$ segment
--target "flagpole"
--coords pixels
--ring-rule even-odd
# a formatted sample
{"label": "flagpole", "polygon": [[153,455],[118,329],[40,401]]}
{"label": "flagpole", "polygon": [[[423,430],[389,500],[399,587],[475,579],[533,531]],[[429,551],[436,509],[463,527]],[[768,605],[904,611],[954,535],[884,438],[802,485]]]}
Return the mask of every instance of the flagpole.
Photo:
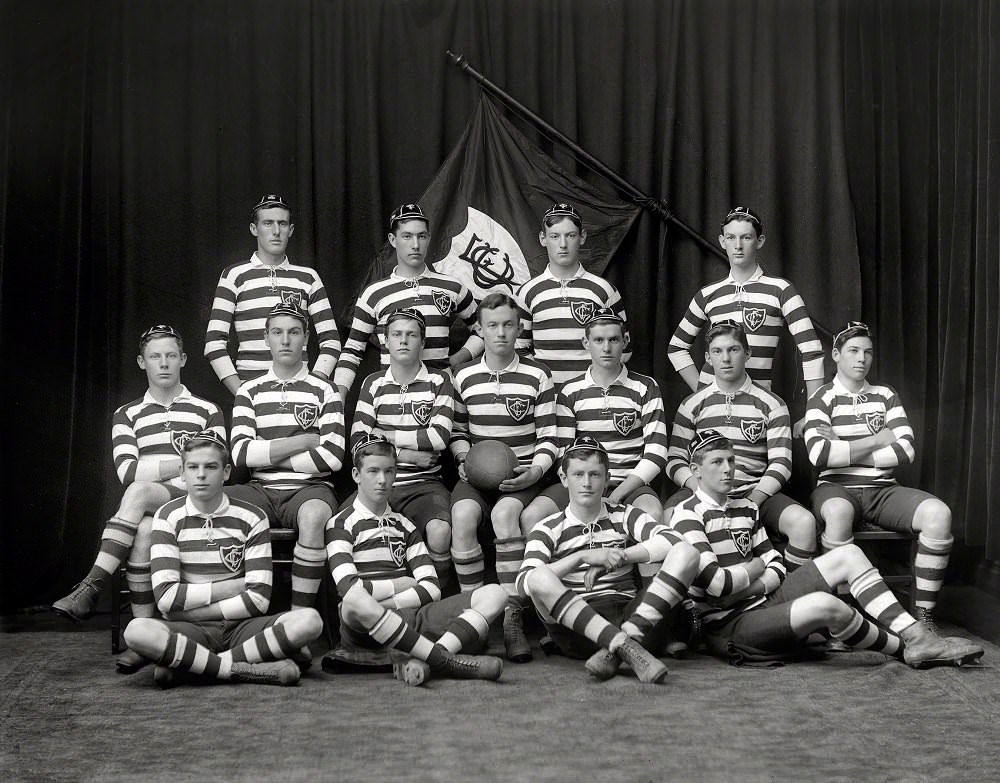
{"label": "flagpole", "polygon": [[677,227],[707,251],[728,263],[728,258],[719,246],[709,241],[683,220],[675,215],[664,200],[651,197],[626,180],[604,163],[586,151],[577,143],[555,128],[473,68],[465,57],[446,50],[449,60],[480,84],[486,92],[494,96],[540,129],[545,134],[569,147],[575,155],[595,171],[608,179],[634,203]]}

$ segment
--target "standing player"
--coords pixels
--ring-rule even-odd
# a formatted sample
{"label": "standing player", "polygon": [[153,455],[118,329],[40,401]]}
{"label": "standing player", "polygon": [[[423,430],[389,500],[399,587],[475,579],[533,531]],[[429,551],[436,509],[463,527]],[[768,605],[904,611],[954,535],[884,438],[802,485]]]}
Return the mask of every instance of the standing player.
{"label": "standing player", "polygon": [[[121,406],[114,414],[112,429],[113,458],[118,477],[125,488],[119,507],[104,528],[98,555],[89,573],[69,594],[52,604],[53,610],[75,621],[85,620],[93,614],[99,595],[108,579],[127,557],[127,580],[130,590],[133,617],[153,617],[154,600],[150,579],[149,539],[153,513],[163,504],[184,494],[181,472],[181,446],[192,435],[208,428],[225,438],[223,415],[215,404],[192,395],[181,383],[180,372],[186,361],[181,334],[168,324],[149,327],[140,337],[137,364],[147,375],[148,389],[143,397]],[[127,649],[117,661],[118,670],[129,674],[148,662]]]}
{"label": "standing player", "polygon": [[273,358],[272,368],[262,377],[242,384],[236,396],[231,437],[234,464],[252,469],[253,480],[249,484],[229,487],[229,494],[264,508],[272,524],[298,530],[292,565],[292,608],[312,607],[325,569],[324,527],[337,505],[329,480],[331,474],[341,468],[346,441],[342,402],[330,384],[310,374],[302,359],[308,335],[305,315],[293,305],[279,303],[269,313],[265,322],[266,342]]}
{"label": "standing player", "polygon": [[806,415],[806,444],[810,460],[821,471],[812,498],[814,512],[826,523],[821,545],[828,550],[851,543],[854,523],[865,521],[896,531],[917,532],[917,553],[914,565],[916,610],[920,619],[929,623],[943,583],[953,543],[950,509],[942,501],[925,491],[899,486],[893,474],[895,466],[912,462],[915,456],[914,436],[901,401],[892,387],[867,383],[875,352],[868,325],[852,322],[835,337],[832,356],[837,368],[836,376],[809,399]]}
{"label": "standing player", "polygon": [[[470,360],[482,352],[482,340],[475,330],[476,303],[471,294],[462,283],[448,276],[429,269],[426,264],[426,255],[430,239],[430,222],[417,204],[405,204],[398,207],[390,216],[388,240],[396,252],[397,265],[387,278],[371,283],[361,294],[356,304],[351,329],[336,369],[334,382],[344,399],[353,382],[370,337],[382,326],[387,315],[400,309],[415,309],[422,313],[425,323],[425,342],[420,357],[431,370],[443,370]],[[465,346],[449,358],[449,336],[451,327],[456,317],[462,318],[471,331]],[[389,358],[385,338],[381,335],[381,361],[383,369],[389,364]]]}
{"label": "standing player", "polygon": [[[823,350],[801,296],[789,281],[782,278],[766,275],[758,263],[756,253],[764,246],[765,238],[760,218],[749,207],[734,207],[722,221],[719,242],[729,257],[730,275],[724,279],[703,287],[691,301],[668,346],[668,358],[692,391],[708,384],[712,377],[709,367],[703,369],[700,376],[689,351],[705,325],[730,318],[743,325],[752,352],[747,367],[750,377],[760,386],[770,390],[772,366],[783,328],[787,326],[802,357],[803,375],[808,396],[823,384]],[[798,438],[801,422],[795,425]]]}
{"label": "standing player", "polygon": [[761,517],[767,529],[789,538],[783,555],[790,572],[815,556],[817,534],[815,518],[809,511],[780,491],[791,476],[792,456],[788,408],[778,397],[751,380],[745,369],[752,355],[744,328],[733,320],[712,324],[706,334],[706,359],[713,372],[710,383],[684,399],[676,412],[671,435],[667,471],[672,481],[682,489],[667,500],[665,511],[691,496],[699,483],[689,466],[687,447],[697,431],[711,429],[722,433],[733,446],[736,456],[736,476],[729,493],[733,499],[746,498],[759,507]]}
{"label": "standing player", "polygon": [[[525,541],[520,524],[521,511],[545,488],[542,479],[554,463],[556,452],[555,404],[551,375],[543,364],[515,353],[515,341],[521,329],[516,301],[504,293],[491,293],[482,300],[477,313],[486,347],[483,358],[455,370],[456,416],[452,447],[461,476],[452,494],[452,558],[462,593],[482,587],[485,575],[483,551],[478,541],[478,528],[488,518],[495,534],[497,579],[511,597],[504,619],[504,639],[508,658],[516,662],[530,661],[532,656],[520,616],[524,604],[516,589],[515,578],[523,558]],[[496,492],[477,489],[465,480],[464,462],[471,445],[485,439],[496,439],[511,447],[519,461],[515,476],[500,483]]]}
{"label": "standing player", "polygon": [[[811,632],[824,631],[851,647],[872,649],[899,658],[914,668],[971,662],[984,654],[982,649],[960,638],[943,639],[906,612],[861,550],[849,544],[809,561],[783,581],[785,571],[780,554],[774,550],[759,520],[757,506],[749,499],[731,500],[729,494],[736,471],[736,458],[730,441],[714,430],[700,430],[690,444],[690,468],[700,483],[693,496],[675,509],[672,525],[700,552],[700,572],[689,590],[706,644],[715,654],[728,657],[777,658],[793,656]],[[831,593],[845,585],[859,606],[875,623]]]}
{"label": "standing player", "polygon": [[[618,291],[609,281],[585,270],[579,260],[579,251],[587,239],[581,216],[573,206],[565,203],[556,203],[544,213],[539,240],[548,253],[548,264],[544,271],[521,285],[516,294],[522,308],[523,329],[517,346],[520,352],[533,349],[534,357],[550,369],[556,388],[586,371],[590,363],[590,356],[583,346],[584,325],[596,309],[603,307],[611,309],[625,322],[626,318],[624,304]],[[630,355],[627,349],[622,361],[627,362]]]}
{"label": "standing player", "polygon": [[331,572],[340,594],[341,643],[348,648],[391,648],[395,675],[409,685],[421,685],[432,673],[464,679],[500,679],[503,661],[491,656],[460,655],[461,651],[480,647],[487,637],[490,623],[502,612],[507,594],[495,584],[442,600],[436,574],[419,533],[406,517],[393,511],[388,504],[396,469],[396,449],[379,434],[366,434],[354,444],[352,475],[359,487],[355,501],[337,514],[326,526],[326,548]]}
{"label": "standing player", "polygon": [[[603,680],[615,675],[622,661],[629,663],[642,682],[661,682],[668,669],[651,653],[662,647],[665,615],[681,602],[698,571],[699,555],[680,536],[636,507],[610,502],[603,497],[609,478],[609,455],[595,438],[587,436],[578,438],[564,451],[559,478],[568,491],[569,505],[563,512],[545,519],[531,532],[517,582],[521,593],[530,597],[543,616],[551,638],[567,656],[581,658],[591,655],[585,666],[592,675]],[[663,562],[648,588],[637,595],[634,564]]]}
{"label": "standing player", "polygon": [[[257,239],[257,250],[248,261],[227,266],[220,276],[205,337],[204,353],[219,378],[230,392],[235,395],[241,383],[258,378],[270,369],[271,359],[265,339],[265,320],[270,310],[278,303],[291,304],[309,313],[320,351],[312,374],[326,380],[332,375],[340,352],[340,338],[326,291],[315,269],[290,263],[286,255],[287,245],[294,231],[291,209],[280,195],[264,195],[251,212],[250,234]],[[230,355],[230,333],[234,327],[236,332],[237,352],[235,366]]]}
{"label": "standing player", "polygon": [[[607,452],[610,460],[610,479],[606,485],[609,503],[634,505],[659,522],[663,512],[657,493],[649,486],[666,468],[667,440],[662,398],[658,384],[651,378],[631,371],[622,364],[622,356],[627,347],[624,321],[615,311],[604,307],[596,309],[585,323],[583,344],[592,362],[585,373],[567,382],[558,393],[556,406],[557,438],[560,449],[568,448],[577,437],[586,435],[595,438]],[[522,526],[529,532],[540,520],[565,508],[569,500],[567,486],[561,482],[544,490],[521,515]]]}
{"label": "standing player", "polygon": [[413,522],[424,537],[440,583],[445,584],[450,566],[451,522],[450,495],[441,478],[440,455],[448,446],[454,424],[454,398],[451,380],[447,373],[429,370],[420,358],[425,338],[425,324],[423,314],[417,309],[402,309],[385,318],[384,337],[390,359],[387,370],[370,374],[362,384],[352,425],[351,436],[352,445],[374,432],[380,433],[396,448],[397,472],[389,494],[390,507]]}
{"label": "standing player", "polygon": [[322,632],[322,620],[314,609],[300,609],[267,617],[272,585],[271,547],[267,518],[255,506],[227,497],[223,485],[230,471],[225,441],[212,430],[192,436],[182,447],[183,476],[187,489],[186,497],[176,498],[157,510],[152,531],[152,581],[156,600],[165,620],[142,618],[131,620],[124,633],[129,646],[158,663],[153,678],[163,688],[178,682],[178,670],[207,678],[286,685],[299,681],[300,667],[290,659]]}

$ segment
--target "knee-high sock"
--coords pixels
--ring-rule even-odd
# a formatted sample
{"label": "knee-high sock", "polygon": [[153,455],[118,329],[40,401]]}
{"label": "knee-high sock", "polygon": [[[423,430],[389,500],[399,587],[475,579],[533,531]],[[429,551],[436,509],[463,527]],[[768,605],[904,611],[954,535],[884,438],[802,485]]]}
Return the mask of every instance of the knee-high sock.
{"label": "knee-high sock", "polygon": [[496,551],[496,571],[499,585],[507,592],[508,597],[513,603],[521,604],[522,600],[517,590],[515,582],[519,570],[524,557],[526,539],[522,536],[495,539]]}
{"label": "knee-high sock", "polygon": [[790,544],[786,544],[784,551],[784,558],[786,565],[786,570],[790,573],[813,558],[816,552],[801,549]]}
{"label": "knee-high sock", "polygon": [[100,550],[87,577],[101,585],[127,559],[134,541],[138,524],[114,515],[107,522],[102,534]]}
{"label": "knee-high sock", "polygon": [[413,629],[397,614],[387,608],[369,630],[370,636],[385,647],[392,647],[412,656],[428,662],[432,662],[435,645],[428,639]]}
{"label": "knee-high sock", "polygon": [[126,567],[126,578],[130,593],[133,617],[150,618],[155,615],[155,600],[152,588],[150,562],[138,563],[129,560]]}
{"label": "knee-high sock", "polygon": [[915,622],[914,618],[905,611],[886,584],[877,569],[871,567],[850,582],[849,589],[861,607],[883,627],[887,628],[897,634]]}
{"label": "knee-high sock", "polygon": [[308,547],[300,543],[296,543],[293,552],[293,560],[291,572],[292,582],[292,595],[291,604],[293,608],[310,608],[314,606],[325,568],[325,548]]}
{"label": "knee-high sock", "polygon": [[928,536],[923,532],[918,534],[916,559],[914,563],[915,605],[930,611],[935,607],[939,592],[943,584],[954,540],[950,535],[948,539],[935,539]]}
{"label": "knee-high sock", "polygon": [[461,592],[470,592],[484,586],[485,576],[485,569],[483,553],[481,546],[477,544],[473,549],[463,551],[452,548],[451,555],[453,561]]}
{"label": "knee-high sock", "polygon": [[220,658],[224,659],[229,658],[231,662],[240,662],[255,663],[285,659],[295,653],[300,648],[291,643],[283,624],[276,623],[237,646],[220,654]]}
{"label": "knee-high sock", "polygon": [[634,613],[622,625],[622,630],[630,636],[641,642],[648,632],[660,623],[673,606],[677,606],[683,599],[687,591],[687,585],[661,567],[645,592],[641,602],[635,609]]}
{"label": "knee-high sock", "polygon": [[451,556],[449,552],[439,552],[432,550],[428,547],[428,554],[433,564],[438,578],[439,584],[443,587],[448,579],[451,562]]}
{"label": "knee-high sock", "polygon": [[230,679],[230,660],[224,660],[218,655],[184,635],[179,633],[170,632],[168,636],[168,642],[162,654],[157,662],[168,667],[190,671],[195,674],[202,674],[220,679]]}
{"label": "knee-high sock", "polygon": [[451,621],[445,631],[439,638],[436,643],[454,654],[470,648],[481,640],[486,638],[489,630],[489,622],[485,616],[475,609],[469,608],[462,612],[458,617]]}
{"label": "knee-high sock", "polygon": [[852,618],[844,628],[838,630],[830,629],[831,634],[852,648],[872,649],[893,656],[898,656],[902,650],[902,643],[900,637],[893,633],[882,628],[866,619],[857,611],[852,609]]}
{"label": "knee-high sock", "polygon": [[589,606],[584,599],[568,589],[558,596],[551,606],[542,605],[546,612],[559,623],[594,642],[601,647],[610,649],[612,642],[621,630],[609,622]]}

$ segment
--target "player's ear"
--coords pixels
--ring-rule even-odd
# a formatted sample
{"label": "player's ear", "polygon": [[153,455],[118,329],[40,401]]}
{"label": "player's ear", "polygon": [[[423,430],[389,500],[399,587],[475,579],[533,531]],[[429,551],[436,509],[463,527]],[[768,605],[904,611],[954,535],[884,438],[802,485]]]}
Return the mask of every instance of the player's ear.
{"label": "player's ear", "polygon": [[258,231],[257,226],[255,222],[251,222],[249,225],[249,229],[252,236],[258,237]]}
{"label": "player's ear", "polygon": [[390,244],[393,248],[397,248],[397,241],[396,236],[394,232],[389,232],[387,237]]}
{"label": "player's ear", "polygon": [[582,246],[585,242],[587,237],[587,233],[585,229],[581,227],[580,234],[580,245]]}
{"label": "player's ear", "polygon": [[[831,357],[834,362],[839,362],[840,350],[834,347],[831,352]],[[144,366],[140,363],[140,367]]]}
{"label": "player's ear", "polygon": [[294,233],[295,225],[296,224],[290,224],[289,227],[288,236],[290,239],[293,233]]}
{"label": "player's ear", "polygon": [[144,358],[141,353],[136,356],[137,364],[140,369],[145,370],[146,366]]}
{"label": "player's ear", "polygon": [[756,249],[760,249],[764,246],[765,240],[765,235],[762,234],[758,236],[756,244]]}
{"label": "player's ear", "polygon": [[589,347],[590,343],[589,337],[585,332],[581,340],[582,346],[584,350],[589,351]]}
{"label": "player's ear", "polygon": [[725,249],[725,237],[722,233],[718,237],[718,239],[719,243],[722,248]]}
{"label": "player's ear", "polygon": [[223,471],[224,477],[224,481],[229,480],[231,472],[231,465],[228,461],[224,467]]}
{"label": "player's ear", "polygon": [[352,467],[351,474],[353,479],[356,483],[360,484],[360,480],[361,474],[357,467]]}
{"label": "player's ear", "polygon": [[187,357],[186,353],[182,352],[180,356],[180,360],[179,364],[182,369],[186,364]]}
{"label": "player's ear", "polygon": [[557,472],[559,478],[561,483],[564,487],[568,487],[568,482],[566,474],[561,464]]}
{"label": "player's ear", "polygon": [[538,235],[540,245],[545,246],[545,232],[544,230],[540,231]]}

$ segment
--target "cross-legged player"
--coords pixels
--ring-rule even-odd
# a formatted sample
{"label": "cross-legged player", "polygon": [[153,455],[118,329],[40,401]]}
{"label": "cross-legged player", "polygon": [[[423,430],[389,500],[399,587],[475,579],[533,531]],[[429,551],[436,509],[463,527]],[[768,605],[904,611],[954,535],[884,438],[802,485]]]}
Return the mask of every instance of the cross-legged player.
{"label": "cross-legged player", "polygon": [[779,397],[752,381],[745,368],[752,355],[743,326],[728,319],[712,325],[706,333],[706,358],[713,371],[710,383],[687,397],[680,404],[674,418],[667,465],[668,476],[681,489],[666,501],[666,513],[692,493],[699,483],[689,467],[687,447],[698,430],[711,429],[721,432],[732,443],[736,456],[736,476],[729,495],[734,498],[746,497],[757,505],[766,528],[787,537],[784,559],[789,572],[815,556],[817,528],[813,514],[780,491],[792,474],[791,432],[788,409]]}
{"label": "cross-legged player", "polygon": [[[729,498],[736,471],[736,456],[731,443],[717,430],[700,430],[690,444],[690,469],[699,482],[693,496],[676,507],[672,519],[674,529],[700,551],[700,570],[689,590],[705,641],[712,652],[726,657],[781,658],[797,651],[811,632],[824,630],[850,647],[870,649],[900,658],[914,668],[971,662],[983,654],[983,650],[961,639],[943,639],[904,610],[862,551],[854,545],[845,545],[805,563],[786,579],[781,555],[772,548],[753,500]],[[864,613],[848,605],[832,593],[844,584]]]}
{"label": "cross-legged player", "polygon": [[266,321],[266,340],[273,358],[271,369],[261,377],[242,385],[236,395],[231,437],[234,464],[251,469],[253,478],[249,484],[229,487],[229,495],[263,507],[272,524],[297,530],[291,575],[293,608],[313,607],[325,568],[324,527],[338,505],[328,479],[342,464],[345,446],[345,429],[342,402],[330,384],[310,374],[302,358],[308,334],[305,314],[292,305],[280,304],[271,309]]}
{"label": "cross-legged player", "polygon": [[[98,555],[89,573],[70,594],[53,603],[53,610],[75,621],[84,620],[93,614],[100,593],[109,578],[127,557],[127,582],[130,588],[133,617],[151,617],[156,613],[150,579],[149,536],[153,514],[161,505],[184,494],[181,472],[181,448],[186,439],[201,430],[211,429],[224,439],[225,429],[222,413],[215,404],[192,395],[181,382],[180,373],[186,361],[181,334],[170,325],[155,325],[145,331],[139,339],[138,367],[146,372],[148,388],[144,396],[120,407],[114,414],[112,428],[113,459],[118,477],[125,488],[119,507],[104,528]],[[126,650],[117,661],[118,671],[132,673],[148,662],[132,650]]]}
{"label": "cross-legged player", "polygon": [[[521,329],[516,301],[506,294],[491,293],[483,299],[477,312],[486,348],[483,358],[455,369],[456,417],[451,448],[459,468],[460,479],[452,492],[452,557],[461,591],[468,592],[483,586],[485,576],[484,555],[478,540],[479,526],[488,519],[495,535],[497,579],[511,599],[504,618],[504,638],[508,659],[521,663],[532,659],[531,648],[524,631],[521,613],[524,603],[514,584],[523,557],[525,541],[520,525],[520,513],[544,488],[543,478],[552,466],[556,455],[555,402],[550,372],[542,363],[515,353],[515,341]],[[499,440],[511,447],[519,462],[513,477],[501,482],[495,491],[478,489],[466,481],[464,462],[471,445],[487,439]]]}
{"label": "cross-legged player", "polygon": [[[674,532],[634,506],[610,502],[603,496],[609,479],[609,455],[595,437],[578,437],[562,454],[560,478],[570,497],[567,509],[542,521],[530,534],[517,582],[520,591],[535,603],[555,644],[567,655],[581,658],[591,656],[585,666],[593,676],[604,680],[614,675],[623,661],[628,663],[643,682],[659,682],[667,675],[667,668],[654,656],[662,647],[665,616],[683,599],[698,570],[699,556],[695,549]],[[635,565],[639,563],[662,563],[648,587],[637,594]]]}
{"label": "cross-legged player", "polygon": [[210,430],[192,436],[182,447],[182,474],[187,490],[186,496],[172,500],[158,510],[152,526],[152,581],[157,603],[165,619],[136,618],[127,625],[124,636],[131,648],[157,663],[153,681],[167,688],[192,675],[210,679],[290,685],[299,681],[300,667],[291,659],[322,632],[322,620],[314,609],[298,609],[278,615],[267,616],[272,586],[272,566],[268,520],[258,507],[227,497],[223,487],[230,470],[225,440]]}
{"label": "cross-legged player", "polygon": [[508,599],[504,590],[494,584],[442,600],[433,564],[417,529],[405,516],[390,509],[389,499],[396,470],[396,450],[383,436],[369,433],[354,443],[352,474],[359,488],[353,503],[340,511],[326,526],[326,546],[330,569],[340,594],[341,644],[348,648],[391,649],[395,675],[410,685],[421,685],[432,675],[468,679],[499,679],[503,666],[499,657],[463,655],[461,651],[478,649],[486,639],[490,623],[500,615]]}

